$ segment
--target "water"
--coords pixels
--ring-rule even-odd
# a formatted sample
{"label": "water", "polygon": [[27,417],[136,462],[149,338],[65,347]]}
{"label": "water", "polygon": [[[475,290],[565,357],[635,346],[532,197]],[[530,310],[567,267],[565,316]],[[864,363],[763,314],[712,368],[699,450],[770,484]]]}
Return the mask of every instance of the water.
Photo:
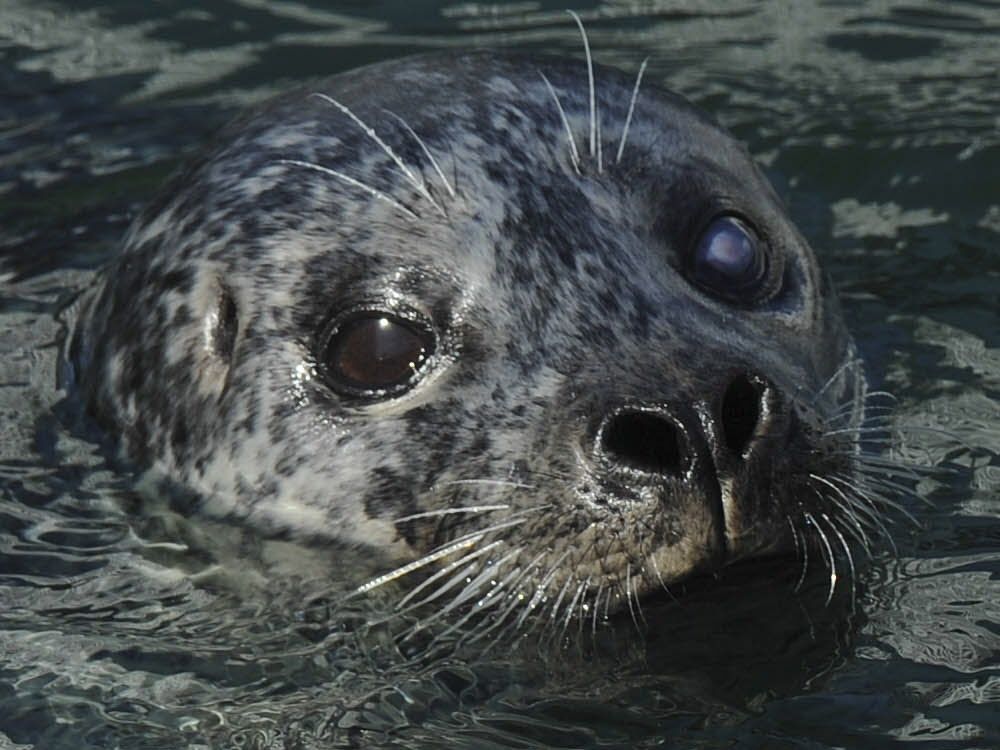
{"label": "water", "polygon": [[921,482],[920,528],[896,527],[897,551],[867,565],[855,600],[824,606],[824,591],[790,592],[781,569],[755,569],[697,587],[681,602],[650,605],[645,640],[635,639],[628,621],[604,635],[590,655],[542,648],[543,657],[399,648],[387,629],[357,627],[379,604],[368,600],[333,610],[325,603],[345,564],[308,549],[141,507],[130,477],[107,461],[98,436],[67,429],[70,411],[55,386],[57,309],[112,252],[132,215],[171,170],[237,109],[300,81],[384,58],[444,47],[500,45],[580,56],[579,38],[561,5],[552,3],[280,2],[233,0],[211,4],[0,0],[0,748],[327,747],[487,747],[882,748],[917,742],[934,750],[1000,747],[1000,460],[1000,192],[999,5],[985,2],[748,3],[578,2],[598,60],[633,71],[649,56],[648,77],[677,90],[711,112],[744,141],[769,172],[842,294],[849,319],[876,383],[898,395],[898,421],[909,437],[899,451],[921,463],[946,459],[958,471],[952,478]]}

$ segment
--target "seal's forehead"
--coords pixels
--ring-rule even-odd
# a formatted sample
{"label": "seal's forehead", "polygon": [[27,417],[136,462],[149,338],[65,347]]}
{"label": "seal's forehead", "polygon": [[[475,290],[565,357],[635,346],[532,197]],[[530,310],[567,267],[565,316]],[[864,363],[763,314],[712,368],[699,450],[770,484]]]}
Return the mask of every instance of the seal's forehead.
{"label": "seal's forehead", "polygon": [[[276,148],[315,145],[317,135],[324,135],[336,142],[349,142],[353,148],[378,150],[372,131],[390,139],[394,130],[414,129],[425,140],[476,136],[491,141],[522,131],[541,149],[556,145],[569,150],[571,138],[578,152],[588,151],[592,121],[588,67],[583,61],[485,51],[457,54],[433,54],[387,61],[337,75],[283,96],[264,109],[250,127],[240,127],[244,139],[256,130],[256,140]],[[624,134],[626,120],[635,138],[628,138],[634,150],[638,144],[653,144],[644,157],[682,157],[691,154],[740,170],[750,163],[742,147],[682,97],[658,87],[647,75],[634,99],[637,74],[594,65],[594,124],[611,160]]]}
{"label": "seal's forehead", "polygon": [[[636,75],[596,66],[593,109],[588,71],[585,62],[479,52],[449,57],[434,55],[386,62],[342,74],[289,94],[237,124],[185,198],[201,210],[208,205],[211,223],[228,227],[239,238],[210,253],[239,262],[270,257],[268,252],[253,253],[257,243],[279,245],[289,262],[331,255],[342,274],[345,264],[436,262],[450,256],[471,274],[487,275],[505,238],[525,236],[514,249],[536,244],[542,233],[567,222],[566,235],[582,230],[589,239],[602,236],[602,227],[612,227],[616,246],[631,236],[633,252],[640,253],[641,238],[652,233],[669,244],[682,233],[681,220],[697,214],[716,196],[722,195],[749,216],[782,216],[769,187],[739,144],[681,98],[644,81],[636,97]],[[552,241],[539,254],[559,254],[561,234],[553,231]]]}

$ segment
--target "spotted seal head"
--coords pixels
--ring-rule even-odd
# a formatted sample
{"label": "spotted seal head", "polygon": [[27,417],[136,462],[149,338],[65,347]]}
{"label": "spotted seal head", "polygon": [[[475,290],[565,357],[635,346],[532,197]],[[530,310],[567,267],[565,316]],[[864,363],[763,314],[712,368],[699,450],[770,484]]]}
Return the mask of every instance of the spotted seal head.
{"label": "spotted seal head", "polygon": [[876,491],[864,492],[851,480],[864,382],[834,294],[771,187],[741,145],[683,99],[624,73],[578,62],[476,51],[390,61],[343,74],[276,100],[228,127],[215,146],[178,176],[131,228],[122,251],[83,300],[67,347],[81,399],[132,459],[196,493],[206,514],[235,518],[271,533],[376,550],[388,570],[448,570],[463,575],[461,587],[490,585],[494,600],[573,613],[618,607],[654,589],[742,558],[798,550],[834,569],[850,558],[851,538],[866,540],[878,523]]}

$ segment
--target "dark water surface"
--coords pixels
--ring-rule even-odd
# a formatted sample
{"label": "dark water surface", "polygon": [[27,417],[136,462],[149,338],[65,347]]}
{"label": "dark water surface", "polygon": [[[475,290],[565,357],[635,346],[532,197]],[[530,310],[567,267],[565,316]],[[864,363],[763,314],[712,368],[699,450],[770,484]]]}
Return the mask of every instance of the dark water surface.
{"label": "dark water surface", "polygon": [[918,742],[927,749],[1000,748],[1000,77],[1000,5],[986,2],[577,2],[599,61],[633,71],[649,56],[647,77],[686,94],[744,140],[769,173],[842,293],[847,314],[876,384],[898,396],[899,454],[922,464],[948,460],[954,478],[923,480],[916,490],[934,505],[905,501],[923,527],[896,527],[897,555],[888,551],[866,566],[855,607],[807,587],[796,595],[775,566],[736,573],[692,591],[681,603],[650,604],[645,640],[616,622],[588,655],[543,642],[534,655],[400,647],[385,629],[358,627],[380,603],[366,600],[331,609],[325,597],[352,563],[226,527],[144,510],[130,481],[108,463],[97,439],[65,429],[65,394],[56,389],[57,309],[114,250],[131,217],[175,166],[239,108],[303,80],[377,60],[439,48],[498,45],[581,56],[579,36],[560,3],[222,1],[209,3],[0,1],[0,748],[469,747],[883,748]]}

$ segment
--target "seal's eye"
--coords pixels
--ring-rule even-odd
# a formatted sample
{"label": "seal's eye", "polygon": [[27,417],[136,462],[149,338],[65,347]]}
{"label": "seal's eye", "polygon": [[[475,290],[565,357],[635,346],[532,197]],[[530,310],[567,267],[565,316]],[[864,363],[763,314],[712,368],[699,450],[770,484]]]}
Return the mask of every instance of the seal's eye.
{"label": "seal's eye", "polygon": [[767,272],[767,259],[761,240],[753,229],[742,220],[732,215],[722,215],[714,218],[707,224],[696,241],[691,260],[691,274],[694,281],[703,288],[728,300],[749,302],[754,300],[765,280]]}
{"label": "seal's eye", "polygon": [[338,325],[327,341],[321,353],[323,365],[333,385],[352,394],[387,395],[403,391],[409,387],[434,348],[434,333],[413,322],[390,314],[379,312],[363,312],[355,314]]}

